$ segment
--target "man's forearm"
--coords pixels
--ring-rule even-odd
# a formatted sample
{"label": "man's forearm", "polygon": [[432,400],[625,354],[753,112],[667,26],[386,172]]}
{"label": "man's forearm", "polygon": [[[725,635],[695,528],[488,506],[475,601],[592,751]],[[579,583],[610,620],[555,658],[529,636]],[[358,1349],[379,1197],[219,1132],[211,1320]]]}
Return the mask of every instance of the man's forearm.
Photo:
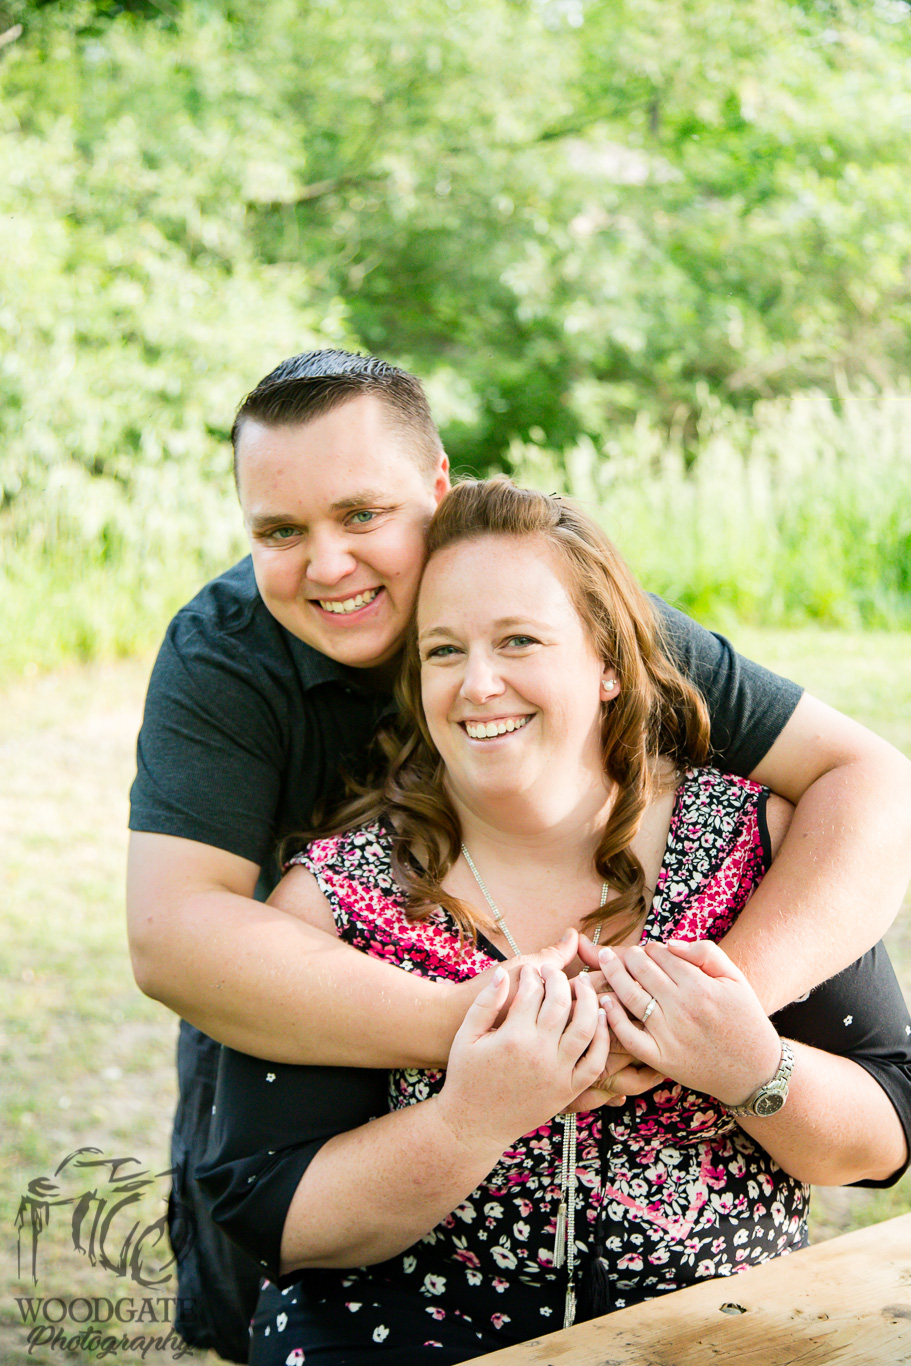
{"label": "man's forearm", "polygon": [[371,958],[283,912],[227,891],[203,891],[183,903],[179,916],[158,910],[147,942],[134,946],[137,979],[142,989],[218,1041],[252,1055],[279,1062],[380,1067],[443,1065],[467,1004],[455,986],[434,982]]}
{"label": "man's forearm", "polygon": [[[840,764],[817,779],[799,799],[789,830],[773,864],[728,935],[719,942],[746,975],[768,1011],[778,1010],[853,962],[880,939],[898,913],[911,871],[911,764],[884,743],[870,755]],[[754,776],[776,786],[760,767]]]}

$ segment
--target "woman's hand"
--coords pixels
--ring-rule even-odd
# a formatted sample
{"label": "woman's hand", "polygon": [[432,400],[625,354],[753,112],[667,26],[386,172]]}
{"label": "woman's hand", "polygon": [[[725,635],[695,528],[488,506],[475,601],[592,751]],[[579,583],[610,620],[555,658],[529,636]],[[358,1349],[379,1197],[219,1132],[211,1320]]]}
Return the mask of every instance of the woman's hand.
{"label": "woman's hand", "polygon": [[501,1026],[495,1027],[509,992],[509,976],[502,967],[470,1008],[452,1046],[445,1085],[437,1099],[441,1115],[461,1143],[491,1143],[502,1152],[519,1137],[534,1130],[566,1109],[601,1076],[607,1062],[609,1039],[605,1015],[590,983],[571,992],[569,981],[560,970],[546,963],[539,972],[528,964],[521,969],[518,989]]}
{"label": "woman's hand", "polygon": [[[745,977],[716,943],[671,941],[627,948],[621,955],[608,948],[600,950],[599,962],[611,994],[602,998],[612,1035],[628,1052],[663,1075],[692,1089],[712,1095],[723,1104],[739,1105],[775,1073],[781,1058],[780,1039]],[[641,1021],[652,997],[655,1003],[645,1024]]]}

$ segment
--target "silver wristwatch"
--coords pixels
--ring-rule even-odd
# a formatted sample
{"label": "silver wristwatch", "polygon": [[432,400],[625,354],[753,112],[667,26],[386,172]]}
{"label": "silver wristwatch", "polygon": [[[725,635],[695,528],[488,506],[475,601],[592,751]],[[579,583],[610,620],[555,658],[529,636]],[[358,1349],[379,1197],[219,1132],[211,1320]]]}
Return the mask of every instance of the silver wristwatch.
{"label": "silver wristwatch", "polygon": [[733,1116],[769,1117],[779,1112],[788,1098],[789,1081],[795,1062],[794,1054],[788,1042],[782,1038],[781,1043],[782,1052],[780,1064],[775,1074],[770,1081],[759,1087],[743,1104],[736,1106],[726,1106],[727,1113]]}

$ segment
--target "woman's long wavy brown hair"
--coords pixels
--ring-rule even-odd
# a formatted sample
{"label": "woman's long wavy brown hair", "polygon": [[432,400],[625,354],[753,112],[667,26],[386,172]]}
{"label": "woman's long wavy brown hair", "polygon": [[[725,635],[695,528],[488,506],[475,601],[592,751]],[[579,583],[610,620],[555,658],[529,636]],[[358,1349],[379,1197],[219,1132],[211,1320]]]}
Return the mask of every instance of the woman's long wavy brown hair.
{"label": "woman's long wavy brown hair", "polygon": [[[561,576],[598,657],[616,674],[620,694],[603,708],[602,747],[605,772],[618,788],[595,858],[595,868],[614,894],[603,909],[594,909],[583,922],[588,931],[611,922],[603,943],[620,941],[646,914],[644,873],[630,847],[650,799],[660,790],[659,757],[666,756],[676,764],[704,762],[709,752],[709,720],[704,700],[674,664],[649,600],[606,535],[572,500],[518,488],[504,476],[458,483],[441,502],[429,527],[428,558],[447,547],[490,535],[541,540],[551,549],[562,569]],[[327,831],[337,833],[382,818],[393,831],[393,868],[407,896],[406,909],[412,919],[424,919],[438,906],[444,907],[468,936],[493,928],[489,917],[443,890],[441,883],[460,854],[461,832],[458,817],[445,791],[443,763],[430,737],[422,705],[415,622],[411,623],[398,685],[399,720],[377,738],[387,767],[381,781],[355,789],[357,795],[333,814]]]}

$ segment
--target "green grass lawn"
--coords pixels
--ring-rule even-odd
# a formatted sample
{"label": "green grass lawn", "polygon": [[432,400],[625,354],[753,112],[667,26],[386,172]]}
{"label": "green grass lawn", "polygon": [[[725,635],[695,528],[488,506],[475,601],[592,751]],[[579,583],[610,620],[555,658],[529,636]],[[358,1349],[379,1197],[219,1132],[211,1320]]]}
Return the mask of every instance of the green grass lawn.
{"label": "green grass lawn", "polygon": [[[174,1295],[173,1279],[149,1291],[71,1246],[68,1211],[50,1210],[49,1225],[39,1237],[39,1285],[30,1282],[29,1239],[24,1237],[22,1275],[17,1272],[16,1216],[29,1182],[51,1173],[75,1148],[98,1148],[108,1157],[134,1157],[152,1177],[165,1170],[173,1088],[174,1021],[164,1009],[142,997],[133,985],[124,939],[122,899],[128,789],[148,663],[127,662],[62,672],[17,684],[0,693],[0,753],[3,763],[0,821],[5,899],[0,959],[6,985],[0,1005],[0,1045],[5,1116],[0,1137],[0,1240],[0,1361],[5,1366],[66,1360],[80,1366],[98,1355],[40,1347],[30,1353],[15,1296],[98,1296],[112,1301]],[[807,684],[820,697],[870,725],[911,755],[911,635],[743,631],[736,642],[746,652]],[[911,1184],[907,1178],[890,1193],[821,1192],[816,1200],[815,1238],[911,1209]],[[143,1228],[161,1217],[167,1182],[152,1179],[136,1207],[114,1219],[105,1250],[114,1264],[132,1222]],[[911,918],[905,909],[889,940],[906,995],[911,996]],[[162,1363],[174,1359],[171,1350],[145,1352],[138,1345],[107,1360]],[[118,1325],[118,1334],[161,1336],[168,1325]]]}

